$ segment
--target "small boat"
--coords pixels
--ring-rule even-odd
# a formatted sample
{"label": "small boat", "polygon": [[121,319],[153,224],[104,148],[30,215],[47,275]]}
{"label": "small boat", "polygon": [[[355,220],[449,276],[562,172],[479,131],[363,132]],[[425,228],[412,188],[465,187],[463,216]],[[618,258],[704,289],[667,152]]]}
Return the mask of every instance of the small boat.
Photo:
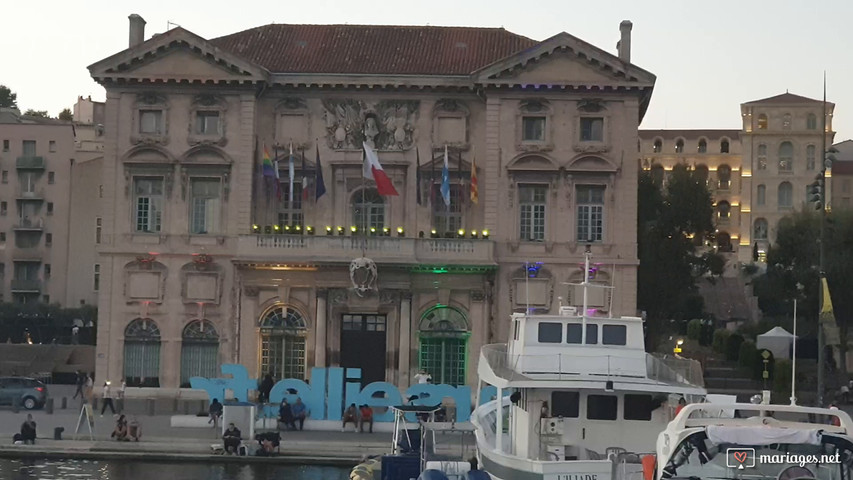
{"label": "small boat", "polygon": [[436,413],[442,410],[440,406],[403,405],[391,407],[394,414],[394,431],[391,454],[365,460],[354,468],[349,477],[354,480],[489,480],[488,475],[478,468],[475,458],[475,445],[473,427],[453,422],[436,421]]}
{"label": "small boat", "polygon": [[645,473],[646,480],[719,479],[739,479],[768,478],[782,480],[807,479],[830,480],[850,480],[853,463],[853,440],[850,433],[853,426],[850,416],[842,410],[799,406],[744,403],[721,404],[705,403],[687,405],[658,437],[655,462],[647,461]]}
{"label": "small boat", "polygon": [[[612,317],[606,312],[588,308],[588,290],[605,287],[592,284],[586,274],[583,283],[575,285],[580,305],[561,305],[559,314],[516,313],[512,315],[509,343],[487,345],[482,348],[478,364],[479,393],[484,385],[493,387],[494,397],[478,398],[473,416],[480,466],[496,480],[606,480],[629,473],[642,474],[641,454],[653,452],[653,441],[674,416],[678,400],[701,401],[706,394],[698,361],[653,355],[645,352],[643,319],[638,317]],[[591,254],[587,252],[583,268],[590,273]]]}

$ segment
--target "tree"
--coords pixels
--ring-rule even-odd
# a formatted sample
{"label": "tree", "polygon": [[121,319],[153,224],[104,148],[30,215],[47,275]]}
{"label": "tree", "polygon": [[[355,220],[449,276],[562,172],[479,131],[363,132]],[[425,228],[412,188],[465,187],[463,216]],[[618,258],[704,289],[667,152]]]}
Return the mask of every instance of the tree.
{"label": "tree", "polygon": [[0,85],[0,107],[9,108],[17,108],[17,104],[16,100],[17,94],[11,91],[12,90],[4,85]]}
{"label": "tree", "polygon": [[68,121],[73,121],[73,116],[72,112],[69,108],[65,108],[60,112],[58,116],[59,120]]}
{"label": "tree", "polygon": [[663,192],[656,186],[649,172],[641,171],[638,188],[638,254],[641,262],[638,271],[638,305],[647,315],[647,342],[650,347],[657,345],[659,336],[667,330],[667,321],[695,318],[697,305],[701,310],[701,303],[696,301],[696,279],[707,271],[707,263],[695,254],[696,245],[713,232],[713,210],[711,196],[702,178],[684,165],[676,165]]}
{"label": "tree", "polygon": [[48,112],[46,111],[38,111],[33,109],[29,109],[24,112],[24,115],[29,116],[35,117],[50,118]]}

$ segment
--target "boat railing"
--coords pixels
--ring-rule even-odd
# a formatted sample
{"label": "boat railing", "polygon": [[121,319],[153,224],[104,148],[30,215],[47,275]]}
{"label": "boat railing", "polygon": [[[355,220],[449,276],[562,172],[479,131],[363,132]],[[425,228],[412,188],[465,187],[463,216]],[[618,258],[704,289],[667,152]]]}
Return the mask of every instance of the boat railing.
{"label": "boat railing", "polygon": [[701,365],[698,361],[691,359],[669,355],[653,354],[646,354],[646,368],[648,377],[665,383],[704,387],[704,379]]}

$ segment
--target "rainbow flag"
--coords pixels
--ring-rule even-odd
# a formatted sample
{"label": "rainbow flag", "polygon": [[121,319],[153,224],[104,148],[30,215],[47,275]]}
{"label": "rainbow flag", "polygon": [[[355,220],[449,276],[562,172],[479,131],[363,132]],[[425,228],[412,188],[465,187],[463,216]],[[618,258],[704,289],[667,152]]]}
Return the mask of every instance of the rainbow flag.
{"label": "rainbow flag", "polygon": [[262,168],[264,177],[270,177],[275,178],[276,174],[269,152],[266,146],[264,144],[263,151]]}
{"label": "rainbow flag", "polygon": [[474,204],[478,203],[479,192],[478,187],[478,181],[476,167],[475,159],[476,158],[472,157],[471,167],[470,182],[470,199]]}

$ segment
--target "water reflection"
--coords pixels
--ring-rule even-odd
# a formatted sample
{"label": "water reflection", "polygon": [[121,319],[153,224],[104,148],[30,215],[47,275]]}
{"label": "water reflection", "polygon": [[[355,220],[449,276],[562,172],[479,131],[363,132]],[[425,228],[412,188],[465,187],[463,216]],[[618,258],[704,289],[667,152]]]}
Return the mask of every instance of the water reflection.
{"label": "water reflection", "polygon": [[348,480],[350,468],[314,466],[283,466],[267,464],[254,464],[250,465],[227,463],[204,464],[206,463],[128,462],[117,460],[106,461],[26,459],[20,460],[0,459],[0,480],[43,480],[64,479],[87,480],[147,480],[152,479],[187,480],[258,480],[262,479],[283,480]]}

